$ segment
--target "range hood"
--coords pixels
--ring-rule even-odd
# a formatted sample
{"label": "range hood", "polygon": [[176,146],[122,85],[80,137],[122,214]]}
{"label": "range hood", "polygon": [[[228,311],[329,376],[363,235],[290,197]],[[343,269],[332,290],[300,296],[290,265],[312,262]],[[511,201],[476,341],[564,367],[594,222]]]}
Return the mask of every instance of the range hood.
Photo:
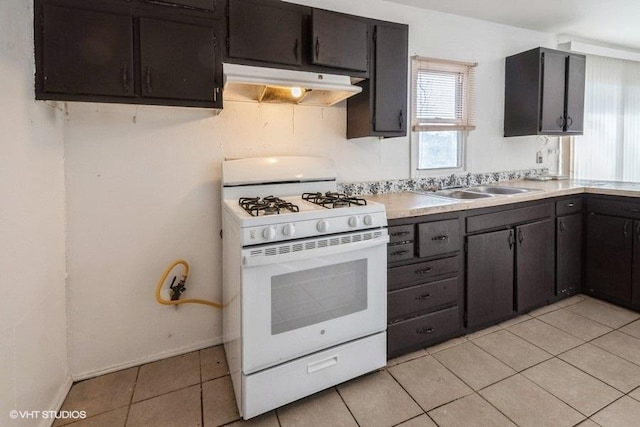
{"label": "range hood", "polygon": [[225,101],[261,102],[266,103],[287,103],[314,106],[330,106],[361,92],[362,88],[351,84],[351,78],[347,76],[259,67],[224,63],[223,68],[225,80],[223,96]]}

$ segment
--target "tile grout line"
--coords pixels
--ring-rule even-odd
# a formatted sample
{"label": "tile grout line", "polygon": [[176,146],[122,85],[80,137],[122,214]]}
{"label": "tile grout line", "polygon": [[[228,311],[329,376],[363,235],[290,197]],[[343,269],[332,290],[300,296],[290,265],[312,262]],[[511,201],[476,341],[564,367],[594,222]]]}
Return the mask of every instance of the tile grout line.
{"label": "tile grout line", "polygon": [[361,427],[360,424],[347,403],[344,399],[339,390],[337,386],[334,386],[333,388],[336,392],[347,409],[349,413],[352,417],[358,427]]}
{"label": "tile grout line", "polygon": [[140,366],[138,366],[136,372],[136,376],[130,398],[129,403],[127,407],[127,412],[125,420],[125,427],[128,423],[130,414],[133,401],[135,390],[137,386],[140,373]]}
{"label": "tile grout line", "polygon": [[200,390],[200,416],[201,426],[204,427],[204,407],[203,390],[203,386],[202,363],[202,357],[201,350],[198,350],[198,358],[199,370],[200,384],[199,382]]}

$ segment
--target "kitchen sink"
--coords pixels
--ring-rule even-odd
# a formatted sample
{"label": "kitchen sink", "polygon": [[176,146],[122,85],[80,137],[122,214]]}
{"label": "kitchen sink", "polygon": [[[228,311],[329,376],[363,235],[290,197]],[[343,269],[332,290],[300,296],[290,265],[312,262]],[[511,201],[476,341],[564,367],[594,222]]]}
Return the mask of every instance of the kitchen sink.
{"label": "kitchen sink", "polygon": [[466,191],[486,194],[503,195],[512,195],[526,193],[538,190],[531,189],[512,187],[481,185],[483,186],[472,187],[464,190]]}
{"label": "kitchen sink", "polygon": [[435,194],[441,196],[458,199],[478,199],[482,198],[493,197],[493,195],[486,193],[474,192],[463,190],[457,189],[455,190],[441,190],[436,192]]}

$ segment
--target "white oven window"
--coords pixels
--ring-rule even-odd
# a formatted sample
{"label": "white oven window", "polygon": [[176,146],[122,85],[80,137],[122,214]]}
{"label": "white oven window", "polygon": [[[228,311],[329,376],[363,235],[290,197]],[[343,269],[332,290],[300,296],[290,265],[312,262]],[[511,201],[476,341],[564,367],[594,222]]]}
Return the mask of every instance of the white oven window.
{"label": "white oven window", "polygon": [[360,260],[278,275],[271,278],[271,334],[275,335],[361,311],[367,309],[367,259]]}

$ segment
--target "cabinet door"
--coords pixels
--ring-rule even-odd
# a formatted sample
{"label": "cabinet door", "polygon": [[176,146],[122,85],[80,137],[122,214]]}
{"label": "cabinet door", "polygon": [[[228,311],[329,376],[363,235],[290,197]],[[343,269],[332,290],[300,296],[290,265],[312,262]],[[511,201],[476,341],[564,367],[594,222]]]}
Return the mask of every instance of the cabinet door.
{"label": "cabinet door", "polygon": [[632,288],[632,304],[635,306],[640,307],[640,221],[634,221],[634,231],[633,254],[632,281],[633,279]]}
{"label": "cabinet door", "polygon": [[364,72],[368,71],[368,23],[357,18],[333,12],[314,9],[312,13],[312,64]]}
{"label": "cabinet door", "polygon": [[214,43],[214,30],[212,26],[205,26],[148,18],[140,18],[140,49],[141,61],[142,93],[144,97],[207,101],[214,102],[214,91],[216,87],[216,59]]}
{"label": "cabinet door", "polygon": [[133,20],[129,12],[124,10],[122,14],[114,12],[96,12],[57,6],[45,5],[43,16],[43,80],[42,87],[45,93],[121,96],[134,97],[133,68]]}
{"label": "cabinet door", "polygon": [[582,213],[556,218],[556,295],[560,295],[577,291],[581,287],[582,279]]}
{"label": "cabinet door", "polygon": [[378,24],[375,28],[374,38],[375,48],[374,89],[375,93],[374,100],[374,132],[392,132],[394,136],[406,136],[407,109],[408,28],[404,26],[397,26]]}
{"label": "cabinet door", "polygon": [[297,11],[288,9],[284,6],[274,2],[242,0],[229,0],[229,34],[228,57],[240,58],[277,64],[302,65],[302,15]]}
{"label": "cabinet door", "polygon": [[467,237],[467,281],[466,292],[467,327],[479,326],[508,316],[513,313],[513,290],[515,237],[514,230],[504,230]]}
{"label": "cabinet door", "polygon": [[542,54],[542,75],[541,116],[540,131],[543,133],[563,133],[565,121],[564,117],[565,105],[565,82],[566,60],[566,53],[545,51]]}
{"label": "cabinet door", "polygon": [[628,219],[595,214],[589,214],[587,218],[586,273],[586,288],[588,292],[615,299],[624,302],[631,302],[631,295],[632,248],[633,242],[632,229],[633,221]]}
{"label": "cabinet door", "polygon": [[516,280],[517,310],[521,312],[546,303],[552,295],[555,275],[555,252],[554,225],[552,219],[519,226],[515,228],[517,242],[516,257]]}
{"label": "cabinet door", "polygon": [[585,57],[569,55],[567,65],[568,65],[567,76],[567,89],[566,102],[567,106],[566,117],[566,132],[570,134],[577,133],[582,134],[584,127],[584,109],[585,75],[585,69],[586,61]]}

